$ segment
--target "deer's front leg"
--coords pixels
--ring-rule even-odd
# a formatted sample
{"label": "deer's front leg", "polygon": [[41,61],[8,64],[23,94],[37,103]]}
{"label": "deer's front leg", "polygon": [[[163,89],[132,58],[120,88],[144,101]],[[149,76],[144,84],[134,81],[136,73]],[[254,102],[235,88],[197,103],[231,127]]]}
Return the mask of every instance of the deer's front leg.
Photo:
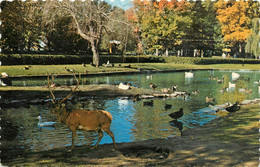
{"label": "deer's front leg", "polygon": [[74,149],[75,140],[76,132],[76,128],[74,127],[70,127],[70,129],[72,132],[72,143],[71,147],[69,151],[72,151],[73,147]]}

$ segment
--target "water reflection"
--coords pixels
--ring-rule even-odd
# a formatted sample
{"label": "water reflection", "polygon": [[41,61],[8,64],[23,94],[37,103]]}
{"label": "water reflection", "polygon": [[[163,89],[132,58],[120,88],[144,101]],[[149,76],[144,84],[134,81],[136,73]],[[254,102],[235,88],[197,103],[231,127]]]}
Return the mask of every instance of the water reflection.
{"label": "water reflection", "polygon": [[[82,78],[82,84],[99,84],[103,83],[110,84],[118,84],[121,82],[128,82],[135,86],[143,88],[150,89],[149,85],[151,81],[158,86],[157,90],[164,88],[169,88],[178,84],[178,91],[185,91],[191,94],[185,101],[182,97],[159,99],[153,99],[153,106],[149,105],[143,105],[146,100],[142,100],[134,102],[127,97],[104,99],[92,97],[79,97],[72,102],[73,108],[82,108],[88,110],[106,110],[112,113],[113,118],[111,129],[115,136],[116,142],[126,142],[144,140],[155,138],[165,138],[178,135],[183,130],[197,126],[201,126],[213,119],[220,116],[207,106],[211,103],[205,102],[205,98],[210,95],[216,99],[212,104],[222,104],[228,102],[235,103],[233,102],[259,97],[258,84],[253,83],[260,80],[260,75],[258,71],[253,72],[249,71],[236,71],[241,75],[237,82],[231,81],[231,75],[232,71],[194,71],[194,77],[188,79],[184,77],[184,72],[170,73],[161,73],[147,74],[114,76],[92,77]],[[36,118],[39,114],[47,121],[56,121],[55,117],[49,113],[49,109],[46,104],[21,107],[21,103],[17,103],[17,108],[3,109],[0,112],[2,130],[1,131],[2,140],[5,140],[5,144],[9,147],[14,143],[22,149],[41,150],[45,150],[67,146],[71,145],[71,133],[65,125],[61,124],[57,124],[51,129],[38,127]],[[91,145],[96,142],[98,135],[93,133],[78,131],[75,145]],[[48,83],[44,79],[28,80],[15,80],[12,84],[17,86],[26,85],[43,85]],[[172,121],[168,114],[181,108],[182,106],[184,110],[184,116],[176,121]],[[62,78],[57,78],[57,83],[62,85],[65,84],[75,84],[70,79]],[[108,143],[112,143],[111,138],[104,132],[104,137],[101,141],[101,144]],[[9,100],[15,102],[16,99],[12,99],[13,94],[1,94],[3,100]],[[252,89],[252,93],[239,92],[239,88],[243,88]],[[229,82],[235,82],[236,88],[227,90]],[[224,78],[223,82],[217,82],[220,78]],[[197,89],[199,93],[193,94]],[[22,104],[27,104],[25,100]],[[164,108],[168,105],[172,107]],[[250,78],[249,82],[246,78]]]}

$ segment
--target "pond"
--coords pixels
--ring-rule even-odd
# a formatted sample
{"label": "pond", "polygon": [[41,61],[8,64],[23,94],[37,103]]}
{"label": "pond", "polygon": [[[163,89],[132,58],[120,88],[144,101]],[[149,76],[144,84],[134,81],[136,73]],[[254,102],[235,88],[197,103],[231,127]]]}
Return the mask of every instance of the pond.
{"label": "pond", "polygon": [[[143,103],[146,99],[134,102],[127,97],[110,98],[90,97],[86,99],[73,101],[73,107],[78,108],[83,108],[87,110],[94,110],[101,109],[111,112],[113,119],[111,129],[114,132],[116,143],[136,141],[158,138],[166,138],[180,135],[181,131],[190,128],[200,126],[220,116],[207,106],[217,104],[223,104],[227,102],[233,103],[238,100],[252,99],[259,97],[258,84],[253,82],[260,80],[260,75],[259,71],[250,71],[246,70],[234,71],[240,75],[239,81],[234,81],[230,78],[233,71],[216,71],[208,70],[204,71],[193,71],[194,76],[190,78],[185,78],[184,72],[151,73],[128,75],[95,76],[91,77],[82,77],[82,84],[118,84],[121,82],[128,82],[141,88],[150,89],[148,84],[153,83],[157,85],[157,90],[164,88],[168,88],[174,85],[178,85],[178,91],[185,91],[190,93],[190,96],[184,100],[182,97],[170,98],[153,98],[154,106],[144,106]],[[71,145],[71,133],[65,125],[58,123],[53,127],[41,128],[37,126],[38,121],[36,119],[38,115],[42,116],[44,121],[56,121],[56,118],[50,114],[48,104],[43,105],[31,105],[30,107],[10,108],[2,108],[0,114],[2,131],[1,129],[2,143],[11,149],[17,149],[37,151],[46,150],[63,147]],[[98,135],[93,133],[77,131],[76,146],[87,145],[92,145],[97,142]],[[13,86],[32,85],[43,85],[47,84],[46,79],[18,79],[13,81]],[[184,110],[184,116],[179,119],[175,124],[169,122],[173,120],[167,115],[178,110],[182,107]],[[57,77],[54,81],[62,85],[67,84],[69,85],[74,84],[73,79]],[[104,132],[104,137],[99,144],[112,143],[111,137]],[[220,92],[220,90],[228,86],[228,82],[236,83],[236,88],[227,90]],[[205,102],[207,96],[216,98],[215,102]],[[252,93],[247,93],[240,90],[240,88],[252,89]],[[216,81],[220,78],[224,77],[222,84]],[[172,105],[171,109],[165,109],[166,104]],[[200,90],[196,95],[191,92]]]}

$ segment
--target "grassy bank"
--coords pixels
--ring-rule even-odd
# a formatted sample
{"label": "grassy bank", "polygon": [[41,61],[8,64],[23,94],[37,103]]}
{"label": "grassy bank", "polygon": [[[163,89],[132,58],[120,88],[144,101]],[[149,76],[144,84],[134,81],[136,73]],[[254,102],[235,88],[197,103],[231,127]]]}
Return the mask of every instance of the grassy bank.
{"label": "grassy bank", "polygon": [[197,69],[225,69],[238,70],[242,69],[255,70],[260,70],[260,64],[243,64],[245,65],[237,64],[222,64],[200,65],[185,64],[163,63],[132,63],[130,64],[121,64],[121,67],[117,64],[113,67],[101,67],[97,68],[90,65],[82,66],[81,64],[75,65],[33,65],[27,70],[24,69],[24,65],[1,66],[0,67],[0,72],[6,72],[10,77],[21,76],[36,76],[47,75],[53,73],[61,75],[67,75],[73,73],[65,70],[65,66],[67,69],[73,70],[77,73],[88,74],[105,73],[122,72],[138,72],[141,70],[153,70],[157,71],[166,70],[174,70]]}

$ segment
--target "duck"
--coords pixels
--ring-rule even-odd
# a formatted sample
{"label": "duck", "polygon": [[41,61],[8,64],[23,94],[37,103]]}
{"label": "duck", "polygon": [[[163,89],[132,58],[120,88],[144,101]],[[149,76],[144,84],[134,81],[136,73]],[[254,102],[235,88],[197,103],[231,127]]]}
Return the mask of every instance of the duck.
{"label": "duck", "polygon": [[254,84],[259,84],[260,82],[260,80],[256,81],[254,81]]}
{"label": "duck", "polygon": [[239,92],[250,93],[252,93],[252,89],[243,88],[239,88]]}
{"label": "duck", "polygon": [[227,87],[225,87],[219,90],[220,93],[224,93],[227,89]]}
{"label": "duck", "polygon": [[206,102],[211,102],[215,101],[215,98],[206,97]]}
{"label": "duck", "polygon": [[35,118],[39,120],[38,125],[39,126],[54,126],[55,123],[56,125],[56,122],[42,122],[42,117],[41,116],[37,116],[39,117]]}
{"label": "duck", "polygon": [[150,88],[154,90],[157,88],[157,85],[156,85],[152,83],[150,83]]}
{"label": "duck", "polygon": [[138,94],[134,95],[132,98],[133,102],[135,102],[141,100],[140,95]]}
{"label": "duck", "polygon": [[231,106],[225,108],[225,110],[232,113],[233,112],[235,112],[239,110],[240,108],[239,101],[236,102],[236,103]]}
{"label": "duck", "polygon": [[235,88],[236,86],[236,84],[229,82],[229,90],[231,88]]}
{"label": "duck", "polygon": [[147,79],[152,79],[152,75],[147,75],[149,76],[146,76]]}
{"label": "duck", "polygon": [[246,78],[244,79],[246,82],[250,82],[250,78]]}
{"label": "duck", "polygon": [[75,70],[73,69],[69,69],[65,67],[65,70],[69,72],[75,72]]}
{"label": "duck", "polygon": [[178,86],[176,85],[174,86],[172,86],[172,92],[175,92],[177,90]]}
{"label": "duck", "polygon": [[185,78],[192,78],[193,77],[193,73],[191,71],[189,72],[185,72]]}
{"label": "duck", "polygon": [[169,93],[170,89],[171,88],[162,88],[161,91],[163,93]]}
{"label": "duck", "polygon": [[200,93],[200,91],[198,90],[196,90],[191,93],[195,95],[196,95]]}
{"label": "duck", "polygon": [[170,104],[165,104],[165,108],[164,106],[165,110],[173,108],[172,107],[172,105]]}
{"label": "duck", "polygon": [[172,118],[176,120],[181,117],[183,116],[183,108],[180,108],[179,111],[169,114],[168,115]]}
{"label": "duck", "polygon": [[119,89],[126,90],[130,89],[130,85],[122,83],[120,83],[118,87]]}
{"label": "duck", "polygon": [[183,100],[186,100],[190,95],[190,93],[186,93],[185,91],[185,94],[183,96]]}
{"label": "duck", "polygon": [[29,65],[28,65],[24,67],[24,70],[29,70],[31,66]]}
{"label": "duck", "polygon": [[223,83],[224,81],[224,77],[221,78],[223,79],[219,79],[218,78],[217,83]]}
{"label": "duck", "polygon": [[153,100],[149,100],[151,101],[147,101],[143,102],[143,105],[146,106],[153,106]]}

